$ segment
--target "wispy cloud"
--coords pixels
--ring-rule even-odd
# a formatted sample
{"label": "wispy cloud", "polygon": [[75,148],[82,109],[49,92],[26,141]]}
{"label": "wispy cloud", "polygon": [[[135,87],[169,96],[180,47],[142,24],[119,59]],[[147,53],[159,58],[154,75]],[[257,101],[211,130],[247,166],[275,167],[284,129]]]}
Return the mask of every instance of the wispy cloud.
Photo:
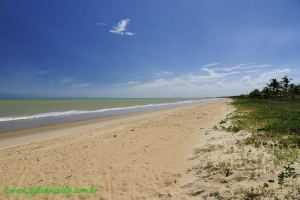
{"label": "wispy cloud", "polygon": [[220,65],[220,63],[209,63],[211,64],[207,64],[202,67],[203,68],[213,67],[216,66]]}
{"label": "wispy cloud", "polygon": [[155,73],[154,72],[153,77],[157,77],[157,78],[161,77],[165,77],[169,76],[173,74],[173,72],[169,71],[163,71],[159,72]]}
{"label": "wispy cloud", "polygon": [[254,73],[261,72],[263,70],[261,69],[255,69],[253,70],[249,70],[245,72],[247,73]]}
{"label": "wispy cloud", "polygon": [[58,81],[57,85],[61,86],[65,86],[71,84],[74,80],[74,78],[70,77],[66,77],[64,78],[60,78]]}
{"label": "wispy cloud", "polygon": [[[188,97],[221,96],[245,94],[256,88],[261,89],[266,85],[271,78],[280,78],[287,75],[295,80],[292,81],[299,84],[300,78],[300,74],[296,67],[281,66],[261,65],[250,63],[246,65],[242,64],[227,66],[222,66],[222,64],[211,63],[195,69],[196,70],[178,74],[175,72],[163,71],[159,74],[165,74],[165,76],[147,76],[147,79],[138,78],[134,75],[122,80],[127,80],[118,84],[103,86],[88,81],[86,82],[79,82],[71,77],[62,77],[58,80],[62,85],[58,88],[70,95],[80,95],[88,97],[94,96],[98,94],[99,97]],[[231,70],[223,70],[227,68],[231,68]]]}
{"label": "wispy cloud", "polygon": [[116,84],[116,86],[120,87],[121,86],[130,86],[135,85],[141,82],[137,81],[133,80],[135,81],[129,81],[125,83]]}
{"label": "wispy cloud", "polygon": [[247,65],[248,64],[240,64],[238,65],[226,68],[222,69],[225,71],[231,71],[240,69]]}
{"label": "wispy cloud", "polygon": [[235,71],[229,72],[217,72],[217,69],[212,67],[217,65],[219,64],[209,64],[202,67],[201,70],[205,72],[205,74],[190,73],[188,74],[176,76],[171,78],[167,78],[167,77],[155,79],[151,81],[143,83],[137,84],[134,86],[136,89],[143,90],[155,89],[172,88],[179,88],[186,87],[186,89],[190,88],[191,85],[199,85],[206,83],[216,82],[222,79],[239,73],[239,72]]}
{"label": "wispy cloud", "polygon": [[286,75],[290,75],[289,74],[291,71],[291,69],[287,67],[283,67],[285,68],[280,68],[269,71],[266,71],[257,76],[250,75],[246,75],[241,78],[241,81],[253,87],[258,88],[263,86],[272,78],[278,78],[278,79]]}
{"label": "wispy cloud", "polygon": [[[134,84],[121,84],[115,92],[131,96],[138,96],[137,95],[148,97],[153,97],[154,94],[161,97],[175,97],[198,96],[213,96],[236,95],[248,92],[256,88],[262,88],[272,77],[280,78],[286,75],[290,75],[292,71],[290,67],[284,67],[270,68],[271,65],[253,65],[252,63],[248,65],[244,64],[235,65],[231,67],[225,67],[221,68],[219,64],[209,64],[201,67],[201,71],[191,72],[187,74],[179,75],[173,74],[171,78],[168,76],[156,78],[152,80],[144,82],[138,82]],[[253,72],[255,70],[260,70],[259,74]],[[229,68],[231,70],[223,70]]]}
{"label": "wispy cloud", "polygon": [[72,77],[64,77],[66,78],[61,78],[58,83],[57,85],[58,85],[65,88],[70,88],[74,89],[79,88],[83,88],[88,87],[93,85],[94,84],[86,83],[78,83],[78,81],[74,81],[76,80]]}
{"label": "wispy cloud", "polygon": [[69,78],[64,78],[60,80],[60,83],[66,83],[64,84],[69,83],[73,82],[74,78],[68,77]]}
{"label": "wispy cloud", "polygon": [[86,83],[82,84],[76,84],[71,86],[71,88],[83,88],[87,87],[92,86],[92,84]]}
{"label": "wispy cloud", "polygon": [[113,27],[110,31],[111,33],[120,35],[124,35],[131,36],[135,35],[135,33],[128,31],[127,30],[130,20],[131,19],[125,18],[127,19],[122,19],[118,22],[116,26]]}
{"label": "wispy cloud", "polygon": [[217,64],[208,64],[210,65],[205,65],[205,66],[201,68],[201,70],[207,72],[207,75],[199,76],[197,76],[197,79],[202,80],[209,80],[219,78],[221,78],[231,75],[240,73],[238,71],[228,70],[230,71],[223,70],[226,72],[218,72],[218,68],[214,68],[213,66],[219,65]]}
{"label": "wispy cloud", "polygon": [[222,70],[227,71],[242,70],[258,69],[265,68],[273,66],[269,64],[260,65],[256,65],[253,63],[249,63],[251,64],[239,64],[234,66],[222,68]]}
{"label": "wispy cloud", "polygon": [[167,76],[171,75],[173,73],[169,71],[165,71],[161,73],[162,75]]}
{"label": "wispy cloud", "polygon": [[139,83],[139,81],[131,81],[127,82],[127,85],[133,85]]}
{"label": "wispy cloud", "polygon": [[102,22],[96,22],[96,25],[101,26],[106,26],[106,23]]}

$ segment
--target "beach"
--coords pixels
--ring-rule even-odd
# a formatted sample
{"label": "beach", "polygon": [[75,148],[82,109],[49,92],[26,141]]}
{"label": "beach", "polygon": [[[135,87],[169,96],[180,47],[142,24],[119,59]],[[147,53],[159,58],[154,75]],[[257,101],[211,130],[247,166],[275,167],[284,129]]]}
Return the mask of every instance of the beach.
{"label": "beach", "polygon": [[[70,132],[65,135],[36,141],[29,142],[5,148],[0,150],[1,183],[1,191],[6,187],[30,187],[66,184],[71,187],[86,187],[95,186],[99,189],[95,195],[88,196],[68,195],[51,195],[48,199],[145,199],[166,198],[170,196],[180,199],[189,196],[180,188],[192,179],[192,175],[186,173],[187,169],[193,166],[193,162],[188,159],[194,148],[201,143],[201,137],[225,116],[230,110],[226,105],[227,100],[220,100],[213,102],[202,103],[195,105],[143,114],[135,116],[117,119],[104,123],[93,123],[80,128],[65,130]],[[48,196],[43,194],[39,194],[30,198],[41,199]],[[7,197],[2,191],[1,198],[15,199],[15,196]],[[24,195],[19,199],[27,199]]]}
{"label": "beach", "polygon": [[0,66],[0,200],[211,200],[300,200],[300,64],[299,60],[300,44],[300,0],[288,1],[261,1],[257,0],[235,1],[105,1],[0,1],[1,25]]}
{"label": "beach", "polygon": [[[126,115],[104,120],[100,119],[57,125],[53,127],[43,127],[18,131],[1,139],[0,158],[0,199],[109,199],[241,199],[255,199],[284,198],[295,194],[300,183],[297,178],[291,178],[295,171],[300,170],[299,162],[294,163],[292,168],[279,160],[275,155],[266,148],[247,144],[247,139],[251,139],[251,133],[243,130],[232,131],[232,124],[231,120],[236,114],[236,109],[231,103],[232,99],[219,99],[186,106]],[[63,193],[61,188],[70,188],[74,192]],[[282,173],[286,174],[281,183],[279,178]],[[81,189],[86,192],[77,193]],[[296,188],[291,194],[291,188]]]}

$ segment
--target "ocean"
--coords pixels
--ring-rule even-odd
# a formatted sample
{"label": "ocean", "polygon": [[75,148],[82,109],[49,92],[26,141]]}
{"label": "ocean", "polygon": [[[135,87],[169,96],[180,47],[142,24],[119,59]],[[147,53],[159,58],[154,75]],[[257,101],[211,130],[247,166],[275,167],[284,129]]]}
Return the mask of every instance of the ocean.
{"label": "ocean", "polygon": [[99,99],[4,99],[0,100],[0,131],[6,131],[36,127],[44,125],[56,124],[61,123],[78,120],[91,119],[99,117],[115,116],[125,114],[159,109],[187,105],[207,100],[207,98],[199,98],[195,99],[189,98],[101,98]]}

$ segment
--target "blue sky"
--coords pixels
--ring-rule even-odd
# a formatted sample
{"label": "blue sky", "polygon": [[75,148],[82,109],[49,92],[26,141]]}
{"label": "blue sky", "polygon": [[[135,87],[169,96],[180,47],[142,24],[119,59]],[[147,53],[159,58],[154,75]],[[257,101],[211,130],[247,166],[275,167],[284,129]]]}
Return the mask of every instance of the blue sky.
{"label": "blue sky", "polygon": [[132,0],[128,1],[104,0],[77,1],[41,0],[0,0],[0,97],[187,97],[233,95],[247,92],[257,87],[262,87],[270,78],[288,75],[293,78],[296,83],[300,82],[300,38],[300,0],[294,0],[178,0]]}

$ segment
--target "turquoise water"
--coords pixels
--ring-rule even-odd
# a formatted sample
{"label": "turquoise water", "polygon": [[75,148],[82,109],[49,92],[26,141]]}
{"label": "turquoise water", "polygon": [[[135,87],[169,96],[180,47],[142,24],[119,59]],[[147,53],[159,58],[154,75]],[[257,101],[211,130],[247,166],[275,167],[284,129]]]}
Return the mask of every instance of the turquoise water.
{"label": "turquoise water", "polygon": [[122,108],[126,107],[146,105],[153,104],[165,104],[175,102],[190,101],[194,99],[180,98],[157,98],[153,99],[145,98],[119,98],[117,99],[14,99],[0,100],[0,121],[8,121],[8,117],[18,117],[31,116],[48,113],[47,116],[56,115],[60,113],[65,113],[67,111],[73,111],[69,114],[76,114],[76,112],[80,113],[80,111],[98,111],[102,109],[117,108]]}

